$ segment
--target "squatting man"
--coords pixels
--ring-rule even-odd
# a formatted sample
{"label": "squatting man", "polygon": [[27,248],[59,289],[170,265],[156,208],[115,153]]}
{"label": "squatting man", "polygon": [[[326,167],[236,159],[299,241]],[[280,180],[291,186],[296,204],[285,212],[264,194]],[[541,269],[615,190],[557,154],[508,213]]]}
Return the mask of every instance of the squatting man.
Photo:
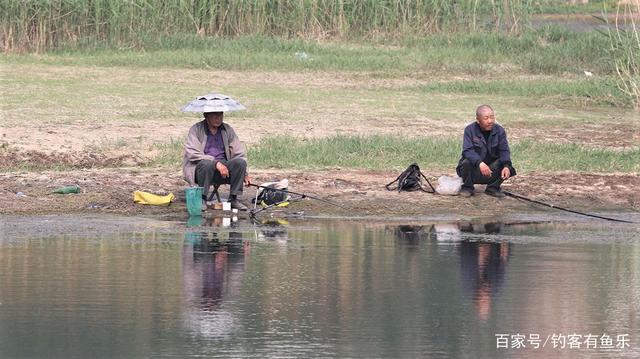
{"label": "squatting man", "polygon": [[500,198],[505,196],[500,187],[502,182],[517,174],[512,165],[509,146],[505,129],[496,122],[494,110],[489,105],[481,105],[476,110],[476,121],[468,125],[464,131],[462,149],[462,155],[456,169],[457,174],[461,177],[463,182],[460,193],[461,197],[470,197],[474,195],[474,184],[487,184],[485,194]]}

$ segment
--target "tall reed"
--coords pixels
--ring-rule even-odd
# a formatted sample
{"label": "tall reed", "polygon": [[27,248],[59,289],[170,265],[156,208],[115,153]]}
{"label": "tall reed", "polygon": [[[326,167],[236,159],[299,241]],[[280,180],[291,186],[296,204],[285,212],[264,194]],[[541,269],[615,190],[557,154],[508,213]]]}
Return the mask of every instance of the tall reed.
{"label": "tall reed", "polygon": [[635,109],[640,111],[640,6],[640,2],[635,2],[635,4],[620,5],[616,14],[616,25],[615,30],[609,30],[610,49],[618,78],[617,84],[619,89],[633,100]]}
{"label": "tall reed", "polygon": [[85,46],[104,44],[110,46],[143,48],[146,38],[177,34],[196,34],[200,36],[218,36],[263,35],[289,38],[298,37],[309,39],[346,39],[358,37],[398,37],[408,35],[416,36],[444,31],[519,31],[532,11],[534,0],[461,0],[457,1],[441,0],[127,0],[0,0],[0,44],[5,52],[47,51],[62,46]]}

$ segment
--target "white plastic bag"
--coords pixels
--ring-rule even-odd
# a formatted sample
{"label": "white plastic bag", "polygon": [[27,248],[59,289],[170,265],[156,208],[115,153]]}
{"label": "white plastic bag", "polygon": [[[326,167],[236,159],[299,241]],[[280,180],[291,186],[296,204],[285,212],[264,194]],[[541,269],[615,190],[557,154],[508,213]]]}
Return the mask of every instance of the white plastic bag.
{"label": "white plastic bag", "polygon": [[438,178],[438,183],[436,187],[436,192],[443,195],[455,195],[459,194],[462,184],[462,179],[459,177],[442,176]]}

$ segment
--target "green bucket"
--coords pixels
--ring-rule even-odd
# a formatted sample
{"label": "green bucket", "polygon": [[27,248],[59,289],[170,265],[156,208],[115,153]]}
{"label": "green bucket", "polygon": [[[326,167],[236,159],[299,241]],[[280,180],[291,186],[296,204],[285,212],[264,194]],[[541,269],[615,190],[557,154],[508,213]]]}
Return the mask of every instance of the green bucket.
{"label": "green bucket", "polygon": [[201,205],[202,207],[202,201],[203,187],[190,187],[185,190],[186,204],[187,209],[190,216],[200,216],[202,210]]}

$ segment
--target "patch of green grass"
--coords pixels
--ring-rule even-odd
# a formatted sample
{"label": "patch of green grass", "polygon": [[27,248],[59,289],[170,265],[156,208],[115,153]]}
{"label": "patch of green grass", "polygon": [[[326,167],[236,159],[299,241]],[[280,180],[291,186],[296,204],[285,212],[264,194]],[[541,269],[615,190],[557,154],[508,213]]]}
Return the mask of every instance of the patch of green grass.
{"label": "patch of green grass", "polygon": [[[335,136],[326,138],[306,139],[278,136],[266,138],[257,145],[249,148],[248,156],[251,168],[305,169],[348,168],[384,170],[402,170],[415,161],[427,172],[431,170],[453,171],[460,157],[461,149],[460,138],[417,138],[411,139],[389,136]],[[555,171],[594,172],[640,172],[640,148],[622,151],[587,147],[573,144],[558,144],[526,140],[512,144],[512,157],[515,167],[521,171]],[[154,164],[178,166],[181,164],[182,142],[173,140],[162,147],[164,152]]]}
{"label": "patch of green grass", "polygon": [[149,165],[152,166],[169,166],[174,167],[182,165],[183,156],[184,152],[184,140],[182,139],[171,138],[168,142],[158,142],[154,144],[155,149],[158,150],[158,154]]}
{"label": "patch of green grass", "polygon": [[[230,39],[183,36],[164,37],[159,43],[153,43],[144,51],[104,48],[56,51],[45,55],[3,55],[0,62],[29,64],[34,63],[76,66],[197,68],[214,70],[307,72],[312,71],[346,71],[366,73],[373,77],[388,78],[407,76],[429,79],[440,79],[447,76],[469,76],[473,81],[435,82],[421,89],[431,93],[442,91],[446,93],[486,93],[521,96],[540,95],[571,100],[578,103],[625,105],[630,103],[629,96],[618,89],[613,79],[615,75],[612,62],[601,49],[608,47],[606,36],[592,33],[575,33],[555,27],[549,27],[517,37],[492,33],[462,34],[455,36],[435,35],[419,39],[406,39],[398,45],[390,46],[383,42],[358,44],[343,42],[320,43],[300,40],[289,40],[256,36]],[[531,82],[526,78],[508,81],[503,78],[533,74],[555,74],[557,79]],[[41,86],[53,87],[70,86],[69,80],[62,83],[57,80],[34,78]],[[583,76],[583,70],[597,74],[595,79],[571,80],[567,73]],[[72,86],[86,86],[86,79],[76,79]],[[132,95],[140,94],[138,87],[145,82],[130,87]],[[101,79],[94,78],[92,82],[105,82]]]}
{"label": "patch of green grass", "polygon": [[[194,68],[208,70],[307,72],[322,71],[342,71],[360,73],[379,78],[411,77],[437,81],[418,90],[430,92],[492,94],[557,98],[582,104],[587,103],[626,106],[631,104],[631,97],[618,89],[614,79],[616,75],[614,61],[605,50],[609,45],[607,37],[595,32],[576,33],[556,26],[549,26],[538,30],[525,32],[522,36],[510,36],[498,33],[436,34],[420,38],[407,37],[395,42],[383,40],[355,43],[342,41],[322,42],[255,36],[232,38],[199,37],[194,35],[167,35],[146,44],[144,51],[101,46],[61,49],[42,55],[24,55],[6,54],[0,57],[0,63],[19,64],[46,64],[89,67],[180,68]],[[87,79],[73,78],[63,81],[25,75],[15,81],[26,81],[31,77],[41,86],[54,87],[87,86]],[[140,94],[139,87],[145,84],[147,80],[129,86],[132,97]],[[530,80],[528,76],[542,74],[556,76],[546,80]],[[469,81],[439,81],[453,76],[471,78]],[[585,70],[596,74],[593,79],[579,78]],[[90,78],[94,83],[105,82],[102,78]],[[517,76],[518,80],[506,80]]]}
{"label": "patch of green grass", "polygon": [[454,163],[459,152],[458,143],[455,139],[436,139],[432,138],[412,139],[376,135],[367,137],[355,136],[336,136],[327,138],[309,139],[304,140],[287,137],[272,137],[264,139],[258,146],[249,149],[248,155],[253,166],[262,167],[312,169],[336,167],[376,169],[397,169],[404,168],[411,163],[416,162],[428,167],[444,168],[448,164]]}
{"label": "patch of green grass", "polygon": [[545,143],[528,140],[516,143],[512,145],[513,162],[516,167],[526,171],[558,171],[565,170],[579,172],[640,172],[640,147],[623,151],[598,148],[589,148],[585,146],[574,144],[565,144]]}
{"label": "patch of green grass", "polygon": [[499,71],[504,71],[504,65],[520,73],[541,74],[581,73],[585,70],[602,74],[613,74],[613,69],[610,55],[605,50],[608,43],[606,37],[595,31],[576,32],[557,25],[548,25],[538,29],[531,29],[518,36],[514,36],[497,33],[473,33],[450,35],[434,35],[425,37],[403,39],[403,47],[421,49],[423,55],[427,56],[430,63],[434,62],[442,65],[444,70],[457,64],[473,64],[493,67],[500,65]]}
{"label": "patch of green grass", "polygon": [[144,44],[144,50],[101,45],[82,47],[61,48],[43,55],[4,55],[4,61],[97,66],[179,67],[224,70],[272,70],[283,71],[330,70],[378,72],[387,75],[413,75],[417,73],[438,74],[446,73],[476,75],[501,74],[505,71],[532,74],[581,73],[586,70],[602,74],[614,72],[610,59],[602,50],[607,47],[607,39],[602,35],[590,32],[576,33],[557,27],[546,27],[539,30],[525,32],[521,37],[495,33],[437,34],[421,37],[406,37],[402,39],[348,42],[344,41],[319,42],[297,39],[288,39],[259,36],[248,36],[233,38],[201,37],[183,34],[167,35]]}
{"label": "patch of green grass", "polygon": [[[438,175],[432,171],[452,172],[457,164],[461,151],[459,138],[404,138],[393,136],[345,136],[339,135],[334,137],[307,139],[280,136],[268,137],[248,149],[249,166],[253,168],[266,168],[307,170],[315,170],[335,168],[384,170],[401,171],[414,162],[418,163],[426,174]],[[520,173],[531,171],[571,171],[580,173],[640,172],[640,148],[625,150],[615,150],[589,147],[573,144],[560,144],[528,140],[511,143],[512,157],[514,165]],[[151,167],[160,166],[178,168],[182,165],[183,151],[183,140],[173,138],[166,142],[159,142],[154,145],[158,155],[147,165]],[[43,164],[4,167],[3,170],[50,170],[63,171],[75,168],[85,168],[66,163],[50,163],[50,167]]]}
{"label": "patch of green grass", "polygon": [[616,86],[616,78],[612,76],[591,79],[587,78],[577,79],[546,79],[524,80],[504,80],[500,79],[488,80],[466,80],[435,82],[422,86],[413,87],[407,90],[416,90],[420,92],[439,93],[482,94],[488,95],[517,96],[539,99],[543,98],[556,99],[557,102],[568,101],[583,105],[588,104],[595,104],[615,106],[629,105],[630,101]]}
{"label": "patch of green grass", "polygon": [[618,0],[591,0],[586,4],[572,4],[565,0],[539,0],[533,10],[533,14],[588,14],[599,13],[606,9],[610,11],[615,9],[617,5]]}

